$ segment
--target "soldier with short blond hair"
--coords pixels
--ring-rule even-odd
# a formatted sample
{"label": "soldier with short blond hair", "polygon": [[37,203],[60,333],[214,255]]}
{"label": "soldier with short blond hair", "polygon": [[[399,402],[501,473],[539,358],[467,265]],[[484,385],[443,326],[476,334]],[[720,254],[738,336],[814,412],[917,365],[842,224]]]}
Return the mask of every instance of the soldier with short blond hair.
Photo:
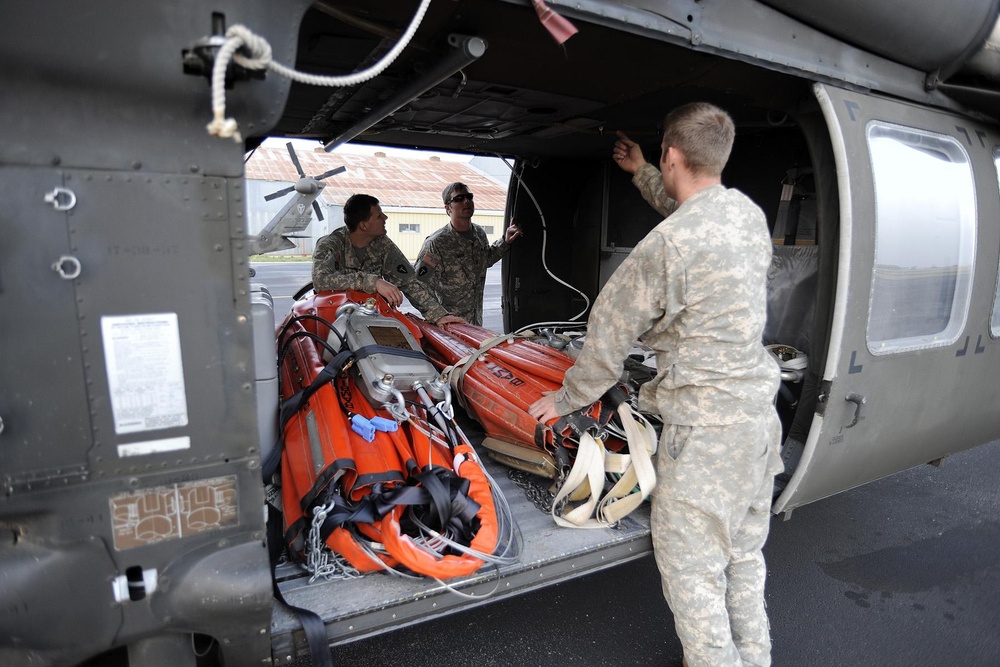
{"label": "soldier with short blond hair", "polygon": [[633,250],[600,292],[591,311],[584,348],[558,391],[542,397],[528,411],[543,423],[591,404],[618,381],[630,346],[639,337],[656,352],[657,376],[640,389],[640,408],[660,413],[664,424],[657,456],[657,485],[652,495],[651,529],[655,558],[688,667],[770,666],[771,643],[764,599],[765,568],[762,549],[768,535],[773,478],[782,469],[779,453],[781,428],[773,403],[780,371],[761,343],[766,314],[766,275],[771,259],[771,244],[764,214],[746,195],[721,185],[721,173],[734,142],[734,125],[728,114],[713,105],[700,103],[677,108],[665,120],[659,171],[645,162],[639,146],[620,133],[612,155],[651,205],[666,217]]}

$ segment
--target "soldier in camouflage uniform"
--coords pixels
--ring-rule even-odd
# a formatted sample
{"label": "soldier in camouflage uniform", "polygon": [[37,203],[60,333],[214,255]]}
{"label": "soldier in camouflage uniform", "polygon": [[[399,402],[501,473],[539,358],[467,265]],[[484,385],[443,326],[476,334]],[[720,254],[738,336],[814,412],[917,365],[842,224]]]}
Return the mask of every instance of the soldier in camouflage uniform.
{"label": "soldier in camouflage uniform", "polygon": [[490,245],[485,230],[471,220],[475,210],[473,195],[465,184],[457,182],[448,185],[441,194],[451,223],[429,236],[423,244],[414,267],[420,280],[430,288],[444,307],[476,325],[482,325],[483,299],[487,269],[498,261],[509,249],[510,245],[521,233],[513,221],[505,231],[504,238]]}
{"label": "soldier in camouflage uniform", "polygon": [[428,288],[418,281],[411,266],[397,246],[387,237],[385,223],[388,218],[382,211],[378,199],[366,194],[354,194],[344,204],[345,227],[336,230],[319,240],[314,251],[312,277],[314,289],[318,292],[332,290],[354,290],[381,294],[392,307],[402,305],[404,292],[414,306],[430,321],[442,325],[465,320],[452,314],[438,302]]}
{"label": "soldier in camouflage uniform", "polygon": [[657,486],[653,494],[651,530],[656,561],[688,667],[770,665],[770,636],[764,600],[765,567],[761,549],[768,534],[773,476],[780,471],[780,425],[772,402],[779,383],[779,369],[761,344],[766,311],[766,275],[772,252],[765,215],[745,194],[721,186],[721,172],[729,155],[735,131],[729,115],[712,105],[697,103],[676,109],[665,120],[660,171],[646,163],[638,146],[620,132],[613,156],[650,204],[667,217],[638,244],[598,295],[591,313],[583,350],[558,391],[544,396],[528,410],[543,423],[595,402],[621,375],[627,350],[638,336],[656,351],[657,376],[640,390],[640,407],[659,410],[664,422],[657,458]]}

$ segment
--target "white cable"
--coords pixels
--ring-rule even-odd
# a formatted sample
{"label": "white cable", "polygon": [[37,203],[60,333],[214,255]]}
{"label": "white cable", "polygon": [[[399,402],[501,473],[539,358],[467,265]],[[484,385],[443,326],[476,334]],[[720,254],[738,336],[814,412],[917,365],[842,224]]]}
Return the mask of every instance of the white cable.
{"label": "white cable", "polygon": [[495,156],[502,160],[505,165],[511,170],[512,174],[531,199],[540,217],[543,231],[541,257],[543,267],[550,277],[559,283],[579,294],[585,301],[584,309],[579,313],[571,318],[570,321],[575,321],[587,312],[590,305],[590,300],[582,291],[556,276],[548,267],[546,257],[547,235],[547,226],[540,206],[530,189],[524,184],[520,175],[516,172],[511,164],[501,155],[494,153]]}
{"label": "white cable", "polygon": [[512,335],[520,334],[530,330],[542,327],[553,327],[557,326],[561,328],[577,328],[586,326],[586,322],[572,321],[548,321],[546,322],[538,322],[526,325],[516,330]]}
{"label": "white cable", "polygon": [[[206,127],[210,135],[242,141],[235,118],[225,118],[225,78],[230,59],[246,69],[269,69],[292,80],[312,85],[335,87],[345,87],[359,84],[377,76],[388,67],[408,44],[429,7],[430,0],[422,0],[417,12],[399,41],[378,63],[362,71],[340,76],[324,76],[298,72],[272,60],[271,47],[265,39],[253,33],[243,25],[233,25],[225,33],[226,40],[216,57],[211,77],[213,121]],[[252,56],[247,57],[235,52],[245,46]]]}

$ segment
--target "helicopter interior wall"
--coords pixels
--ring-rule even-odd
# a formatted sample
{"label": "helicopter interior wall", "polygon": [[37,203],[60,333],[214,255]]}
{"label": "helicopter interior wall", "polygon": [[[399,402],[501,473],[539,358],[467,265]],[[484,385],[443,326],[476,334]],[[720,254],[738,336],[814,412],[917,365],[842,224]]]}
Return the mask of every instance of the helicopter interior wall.
{"label": "helicopter interior wall", "polygon": [[[599,234],[599,219],[588,213],[600,208],[579,204],[595,201],[599,204],[601,196],[591,179],[595,164],[590,161],[550,159],[519,163],[518,170],[520,181],[512,179],[508,214],[523,231],[523,236],[508,255],[504,267],[506,279],[504,320],[507,330],[513,330],[533,323],[567,319],[585,307],[585,302],[577,293],[552,279],[551,274],[580,289],[587,288],[596,291],[596,281],[592,267],[596,258]],[[577,220],[577,209],[586,213]]]}
{"label": "helicopter interior wall", "polygon": [[[541,258],[543,230],[546,248],[545,263],[552,272],[585,293],[591,301],[626,254],[660,221],[660,216],[647,205],[630,182],[630,178],[608,159],[594,160],[551,159],[522,164],[522,186],[514,179],[510,215],[526,234],[509,258],[512,273],[520,277],[520,289],[515,285],[516,302],[511,323],[515,327],[533,323],[533,317],[546,313],[545,319],[568,318],[579,311],[584,302],[547,276]],[[741,128],[723,180],[726,185],[743,191],[763,209],[770,228],[774,226],[779,207],[782,187],[788,168],[810,167],[809,153],[801,131],[789,124],[774,128]],[[642,147],[647,161],[658,164],[660,146],[646,142]],[[534,197],[522,189],[525,185]],[[544,302],[533,307],[534,300]]]}
{"label": "helicopter interior wall", "polygon": [[820,383],[829,350],[830,333],[838,274],[840,239],[839,225],[840,213],[837,175],[834,163],[833,149],[828,128],[818,109],[813,108],[796,116],[811,157],[810,163],[813,167],[817,217],[816,242],[819,248],[817,259],[817,279],[809,345],[809,361],[799,389],[798,407],[785,435],[803,444],[806,440],[817,404]]}

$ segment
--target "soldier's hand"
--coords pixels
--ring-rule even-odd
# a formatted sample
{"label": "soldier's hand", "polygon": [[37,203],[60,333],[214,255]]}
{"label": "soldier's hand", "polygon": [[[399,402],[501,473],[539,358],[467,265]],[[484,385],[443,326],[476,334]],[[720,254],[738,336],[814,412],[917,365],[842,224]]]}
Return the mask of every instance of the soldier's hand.
{"label": "soldier's hand", "polygon": [[379,278],[376,282],[376,289],[378,293],[384,297],[390,306],[397,307],[401,305],[403,301],[403,294],[395,285],[383,279]]}
{"label": "soldier's hand", "polygon": [[626,172],[634,175],[646,162],[639,145],[632,141],[622,131],[615,131],[618,138],[613,149],[613,160]]}
{"label": "soldier's hand", "polygon": [[529,415],[544,424],[560,416],[556,410],[554,391],[545,391],[539,399],[529,406],[528,411]]}
{"label": "soldier's hand", "polygon": [[467,323],[467,321],[461,317],[453,314],[447,314],[438,319],[435,324],[439,326],[443,326],[448,324]]}
{"label": "soldier's hand", "polygon": [[505,231],[504,241],[508,244],[512,243],[512,242],[523,235],[519,227],[512,221]]}

